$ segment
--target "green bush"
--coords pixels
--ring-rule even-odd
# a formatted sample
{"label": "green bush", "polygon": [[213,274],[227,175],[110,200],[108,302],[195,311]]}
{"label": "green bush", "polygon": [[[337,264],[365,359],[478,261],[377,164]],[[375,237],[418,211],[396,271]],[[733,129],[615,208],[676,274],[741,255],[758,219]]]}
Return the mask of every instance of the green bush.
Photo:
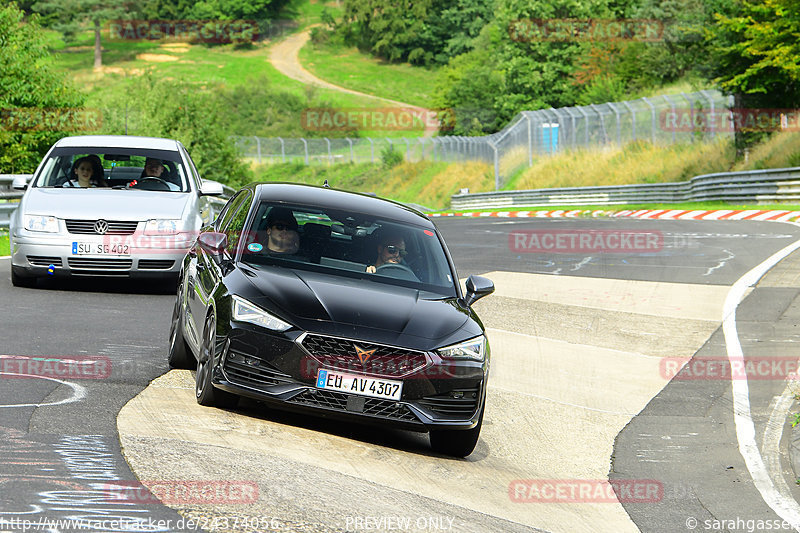
{"label": "green bush", "polygon": [[396,166],[403,162],[404,158],[403,154],[395,149],[393,145],[389,145],[381,151],[381,158],[384,168],[391,168]]}

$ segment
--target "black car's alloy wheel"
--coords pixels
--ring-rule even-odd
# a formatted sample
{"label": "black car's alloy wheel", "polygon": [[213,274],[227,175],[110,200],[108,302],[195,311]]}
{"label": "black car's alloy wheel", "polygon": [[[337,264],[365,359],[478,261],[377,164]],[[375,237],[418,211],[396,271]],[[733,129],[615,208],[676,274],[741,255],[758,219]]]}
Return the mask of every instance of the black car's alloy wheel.
{"label": "black car's alloy wheel", "polygon": [[178,285],[176,303],[173,310],[169,341],[169,346],[168,363],[171,368],[192,369],[196,367],[196,362],[189,349],[184,338],[183,331],[183,319],[181,310],[183,297],[183,285],[181,281]]}
{"label": "black car's alloy wheel", "polygon": [[214,316],[210,314],[206,321],[203,336],[203,340],[196,372],[196,399],[200,405],[232,408],[238,404],[239,396],[214,388],[212,383],[213,369],[213,362],[216,338],[216,326]]}
{"label": "black car's alloy wheel", "polygon": [[474,450],[477,444],[482,424],[484,409],[485,405],[481,410],[480,416],[477,424],[473,429],[467,430],[431,430],[429,435],[430,439],[431,447],[434,451],[447,455],[458,457],[465,457],[471,454]]}

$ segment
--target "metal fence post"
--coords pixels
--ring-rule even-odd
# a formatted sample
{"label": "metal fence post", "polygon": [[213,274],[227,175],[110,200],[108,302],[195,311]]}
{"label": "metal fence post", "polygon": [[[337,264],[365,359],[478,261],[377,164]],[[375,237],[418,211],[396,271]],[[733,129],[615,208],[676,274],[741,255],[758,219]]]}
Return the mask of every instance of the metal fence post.
{"label": "metal fence post", "polygon": [[497,147],[494,143],[490,142],[489,141],[488,145],[492,148],[494,157],[494,163],[495,185],[495,190],[499,190],[500,188],[499,160],[499,153]]}
{"label": "metal fence post", "polygon": [[331,151],[331,144],[329,139],[328,138],[324,138],[327,144],[328,154],[329,164],[332,164],[333,160],[333,157]]}
{"label": "metal fence post", "polygon": [[371,163],[375,163],[374,144],[372,138],[367,137],[369,138],[367,138],[370,143],[371,157]]}
{"label": "metal fence post", "polygon": [[303,142],[304,146],[304,150],[305,158],[304,156],[305,165],[309,166],[309,159],[308,144],[305,138],[301,138],[302,143]]}
{"label": "metal fence post", "polygon": [[350,158],[350,162],[353,163],[354,161],[354,156],[353,143],[352,139],[348,138],[346,138],[346,139],[349,144]]}
{"label": "metal fence post", "polygon": [[257,153],[258,163],[260,164],[262,163],[262,159],[260,141],[258,136],[254,136],[254,137],[256,141],[257,149]]}
{"label": "metal fence post", "polygon": [[690,107],[690,116],[691,138],[692,142],[695,142],[696,138],[695,132],[694,113],[694,101],[688,98],[685,93],[680,93],[682,98],[688,102]]}
{"label": "metal fence post", "polygon": [[531,167],[533,158],[532,151],[533,153],[532,138],[532,122],[528,113],[524,112],[523,115],[525,117],[527,124],[527,129],[528,151],[528,166]]}
{"label": "metal fence post", "polygon": [[631,118],[632,130],[632,139],[634,142],[637,140],[636,127],[636,112],[634,108],[626,101],[620,102],[627,108],[631,115],[632,119]]}
{"label": "metal fence post", "polygon": [[278,139],[281,145],[281,152],[282,162],[284,162],[286,161],[285,150],[284,140],[282,138],[278,137]]}
{"label": "metal fence post", "polygon": [[609,102],[606,105],[614,112],[616,121],[617,145],[622,146],[621,133],[620,114],[616,106]]}
{"label": "metal fence post", "polygon": [[640,99],[645,102],[651,109],[651,130],[652,144],[655,145],[656,143],[656,122],[657,124],[655,106],[645,97]]}
{"label": "metal fence post", "polygon": [[[673,115],[674,117],[675,115],[675,106],[674,102],[670,99],[668,95],[663,95],[663,97],[667,102],[670,106],[671,111]],[[673,128],[672,135],[672,143],[674,144],[676,140],[676,133],[675,128]]]}

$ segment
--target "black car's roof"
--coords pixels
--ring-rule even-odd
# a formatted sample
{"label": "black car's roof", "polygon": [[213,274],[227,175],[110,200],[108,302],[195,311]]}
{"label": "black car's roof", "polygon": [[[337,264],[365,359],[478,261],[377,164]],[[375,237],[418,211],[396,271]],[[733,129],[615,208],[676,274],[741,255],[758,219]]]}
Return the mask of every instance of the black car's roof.
{"label": "black car's roof", "polygon": [[261,201],[276,202],[298,205],[305,205],[347,211],[351,211],[388,219],[434,227],[432,222],[423,214],[414,209],[399,203],[369,195],[339,190],[331,188],[309,185],[290,183],[260,183],[247,186],[254,189],[256,197]]}

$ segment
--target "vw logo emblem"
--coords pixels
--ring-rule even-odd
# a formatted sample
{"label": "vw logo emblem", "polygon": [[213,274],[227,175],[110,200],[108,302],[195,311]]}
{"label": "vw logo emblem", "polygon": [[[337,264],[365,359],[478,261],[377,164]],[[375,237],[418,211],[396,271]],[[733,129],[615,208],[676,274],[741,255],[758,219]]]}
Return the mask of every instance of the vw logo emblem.
{"label": "vw logo emblem", "polygon": [[108,222],[102,219],[97,221],[94,225],[94,229],[97,234],[104,235],[108,230]]}

